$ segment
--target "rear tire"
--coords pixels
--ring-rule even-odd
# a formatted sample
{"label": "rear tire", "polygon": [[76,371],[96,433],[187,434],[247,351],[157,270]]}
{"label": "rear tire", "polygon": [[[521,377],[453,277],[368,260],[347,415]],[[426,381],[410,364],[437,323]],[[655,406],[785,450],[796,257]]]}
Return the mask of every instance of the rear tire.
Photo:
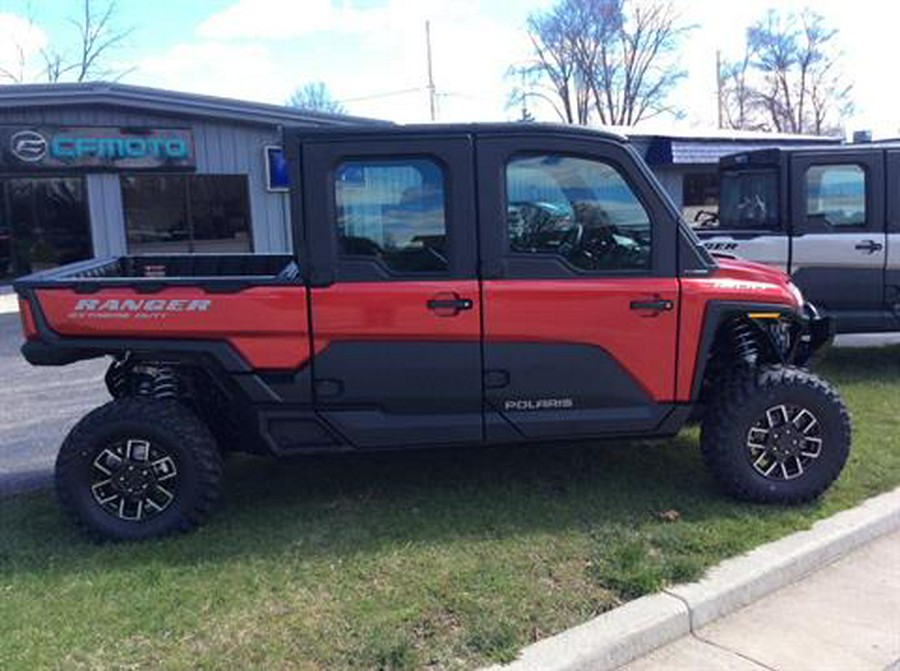
{"label": "rear tire", "polygon": [[132,541],[164,536],[191,530],[204,522],[221,496],[222,460],[216,441],[204,423],[185,406],[174,400],[128,397],[115,400],[89,413],[72,430],[64,441],[56,461],[56,488],[61,507],[88,536],[96,540]]}
{"label": "rear tire", "polygon": [[701,450],[707,466],[725,491],[740,499],[766,503],[795,504],[813,500],[826,490],[839,475],[848,457],[851,441],[851,427],[847,412],[837,392],[821,378],[805,370],[788,366],[773,366],[723,377],[704,416],[701,432]]}

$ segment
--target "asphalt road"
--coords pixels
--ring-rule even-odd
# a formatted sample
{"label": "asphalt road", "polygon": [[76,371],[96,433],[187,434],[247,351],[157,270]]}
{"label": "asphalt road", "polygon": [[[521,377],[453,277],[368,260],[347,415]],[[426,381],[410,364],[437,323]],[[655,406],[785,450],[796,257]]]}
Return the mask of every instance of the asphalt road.
{"label": "asphalt road", "polygon": [[[0,495],[41,487],[51,480],[53,463],[59,446],[68,431],[85,413],[109,400],[103,380],[108,360],[103,359],[81,362],[63,367],[33,367],[26,363],[19,353],[21,341],[19,318],[15,311],[0,314],[0,398]],[[900,333],[895,334],[840,336],[834,345],[865,347],[900,343]]]}
{"label": "asphalt road", "polygon": [[78,419],[91,409],[110,399],[102,380],[107,366],[104,359],[81,362],[63,367],[32,367],[20,356],[21,333],[18,313],[0,314],[0,494],[31,489],[42,486],[50,480],[56,452],[65,435]]}

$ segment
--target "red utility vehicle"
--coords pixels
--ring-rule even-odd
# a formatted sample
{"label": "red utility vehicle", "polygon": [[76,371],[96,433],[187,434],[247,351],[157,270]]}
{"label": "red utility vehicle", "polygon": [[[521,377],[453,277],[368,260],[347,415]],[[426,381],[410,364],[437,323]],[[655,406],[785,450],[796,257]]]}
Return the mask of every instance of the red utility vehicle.
{"label": "red utility vehicle", "polygon": [[61,365],[89,357],[112,356],[106,382],[114,400],[86,416],[65,440],[57,460],[57,485],[62,505],[88,533],[100,538],[137,539],[190,529],[202,521],[219,497],[222,451],[239,450],[273,455],[675,434],[691,417],[702,417],[701,448],[709,467],[728,492],[749,500],[788,503],[812,499],[837,477],[848,455],[851,433],[845,408],[829,385],[798,365],[831,336],[827,319],[820,319],[782,272],[761,265],[714,257],[704,250],[646,167],[622,137],[582,129],[519,124],[372,128],[286,132],[285,143],[291,169],[294,255],[129,256],[87,261],[16,281],[26,339],[22,353],[34,365]]}

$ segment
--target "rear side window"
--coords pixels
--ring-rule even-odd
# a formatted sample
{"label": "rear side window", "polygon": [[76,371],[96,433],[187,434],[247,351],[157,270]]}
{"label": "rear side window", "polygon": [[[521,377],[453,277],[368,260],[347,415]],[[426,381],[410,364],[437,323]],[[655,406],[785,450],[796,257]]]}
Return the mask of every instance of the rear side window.
{"label": "rear side window", "polygon": [[727,230],[751,230],[774,231],[779,229],[778,176],[777,170],[747,170],[722,172],[720,180],[720,201],[718,217],[718,227]]}
{"label": "rear side window", "polygon": [[432,160],[415,158],[398,160],[352,160],[341,163],[335,173],[336,223],[340,254],[347,256],[368,257],[378,259],[391,270],[407,273],[438,273],[448,271],[444,175],[440,166]]}
{"label": "rear side window", "polygon": [[629,185],[615,167],[600,161],[552,154],[517,157],[508,163],[506,172],[507,192],[507,226],[509,251],[518,254],[552,254],[560,256],[577,269],[589,271],[642,270],[651,268],[651,222],[646,210]]}
{"label": "rear side window", "polygon": [[834,227],[851,226],[864,226],[866,222],[866,174],[864,168],[855,164],[837,164],[833,165],[813,165],[806,170],[806,211],[808,220],[816,220]]}

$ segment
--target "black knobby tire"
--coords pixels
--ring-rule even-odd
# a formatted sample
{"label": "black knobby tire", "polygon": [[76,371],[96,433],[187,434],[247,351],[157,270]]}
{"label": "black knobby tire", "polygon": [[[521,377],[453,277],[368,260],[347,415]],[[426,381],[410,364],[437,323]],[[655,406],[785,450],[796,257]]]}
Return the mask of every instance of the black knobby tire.
{"label": "black knobby tire", "polygon": [[848,414],[837,392],[825,381],[806,370],[789,366],[768,366],[755,371],[744,371],[724,376],[713,393],[701,429],[701,449],[705,462],[721,486],[730,494],[744,500],[766,503],[794,504],[813,500],[826,490],[839,475],[849,455],[851,430]]}
{"label": "black knobby tire", "polygon": [[[214,437],[206,426],[190,409],[176,401],[131,397],[115,400],[90,412],[72,430],[63,443],[56,461],[56,489],[61,506],[87,535],[96,540],[140,540],[188,531],[204,522],[220,498],[222,475],[222,458]],[[128,464],[144,467],[144,479],[125,481],[126,471],[136,469]],[[146,495],[129,493],[142,488]]]}

